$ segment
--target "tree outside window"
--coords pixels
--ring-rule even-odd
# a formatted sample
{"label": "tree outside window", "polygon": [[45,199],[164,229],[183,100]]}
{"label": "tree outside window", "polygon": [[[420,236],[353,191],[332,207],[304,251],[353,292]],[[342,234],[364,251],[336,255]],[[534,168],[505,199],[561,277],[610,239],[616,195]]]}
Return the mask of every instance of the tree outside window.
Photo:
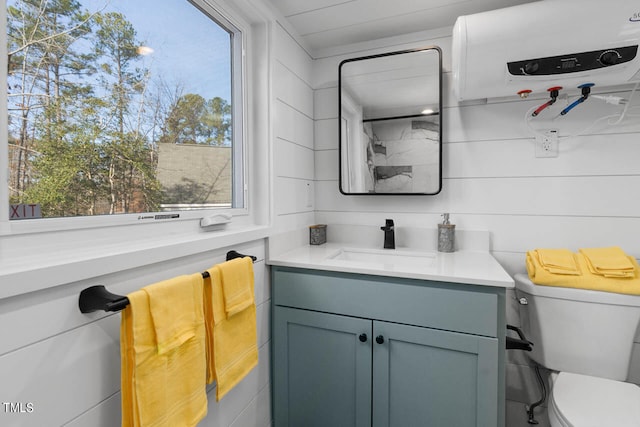
{"label": "tree outside window", "polygon": [[233,32],[219,24],[187,1],[115,0],[7,0],[9,151],[9,191],[11,204],[37,205],[43,217],[53,217],[148,212],[206,207],[230,207],[233,182],[231,77]]}

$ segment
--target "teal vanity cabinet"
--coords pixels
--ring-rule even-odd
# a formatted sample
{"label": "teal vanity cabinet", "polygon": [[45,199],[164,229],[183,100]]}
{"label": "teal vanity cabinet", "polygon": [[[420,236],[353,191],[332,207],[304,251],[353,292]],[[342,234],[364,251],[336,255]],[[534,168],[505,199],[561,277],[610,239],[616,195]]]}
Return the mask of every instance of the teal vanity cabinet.
{"label": "teal vanity cabinet", "polygon": [[495,427],[504,425],[504,389],[505,293],[504,288],[272,266],[273,340],[273,406],[275,426],[304,427],[374,426]]}

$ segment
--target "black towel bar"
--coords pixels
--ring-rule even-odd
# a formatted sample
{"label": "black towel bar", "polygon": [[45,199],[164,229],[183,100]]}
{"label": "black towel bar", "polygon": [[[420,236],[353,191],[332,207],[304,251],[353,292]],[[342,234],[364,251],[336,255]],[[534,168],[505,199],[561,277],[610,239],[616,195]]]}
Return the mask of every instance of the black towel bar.
{"label": "black towel bar", "polygon": [[[113,312],[122,310],[130,303],[127,297],[111,293],[102,285],[95,285],[81,291],[79,298],[79,308],[82,313],[88,313],[100,310]],[[228,261],[237,258],[250,257],[254,263],[258,257],[241,254],[234,250],[232,250],[226,253],[226,260]],[[206,271],[201,274],[203,278],[209,277],[209,273]]]}

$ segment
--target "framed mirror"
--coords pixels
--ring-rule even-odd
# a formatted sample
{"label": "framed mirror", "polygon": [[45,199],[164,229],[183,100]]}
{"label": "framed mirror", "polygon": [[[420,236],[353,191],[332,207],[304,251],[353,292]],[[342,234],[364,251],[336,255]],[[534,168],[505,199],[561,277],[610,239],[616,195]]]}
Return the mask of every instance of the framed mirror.
{"label": "framed mirror", "polygon": [[339,64],[339,185],[341,193],[348,195],[434,195],[440,192],[442,184],[442,117],[441,113],[442,87],[442,54],[440,48],[433,46],[419,49],[401,51],[344,60]]}

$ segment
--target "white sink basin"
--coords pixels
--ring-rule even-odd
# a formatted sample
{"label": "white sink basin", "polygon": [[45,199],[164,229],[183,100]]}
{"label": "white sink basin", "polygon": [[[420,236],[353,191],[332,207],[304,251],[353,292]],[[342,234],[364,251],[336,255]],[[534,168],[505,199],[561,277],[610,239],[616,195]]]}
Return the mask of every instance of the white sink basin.
{"label": "white sink basin", "polygon": [[326,258],[331,260],[342,261],[359,264],[364,264],[380,266],[395,266],[405,268],[423,268],[427,266],[432,265],[436,257],[435,253],[425,252],[421,252],[393,249],[381,249],[341,248],[339,251]]}

